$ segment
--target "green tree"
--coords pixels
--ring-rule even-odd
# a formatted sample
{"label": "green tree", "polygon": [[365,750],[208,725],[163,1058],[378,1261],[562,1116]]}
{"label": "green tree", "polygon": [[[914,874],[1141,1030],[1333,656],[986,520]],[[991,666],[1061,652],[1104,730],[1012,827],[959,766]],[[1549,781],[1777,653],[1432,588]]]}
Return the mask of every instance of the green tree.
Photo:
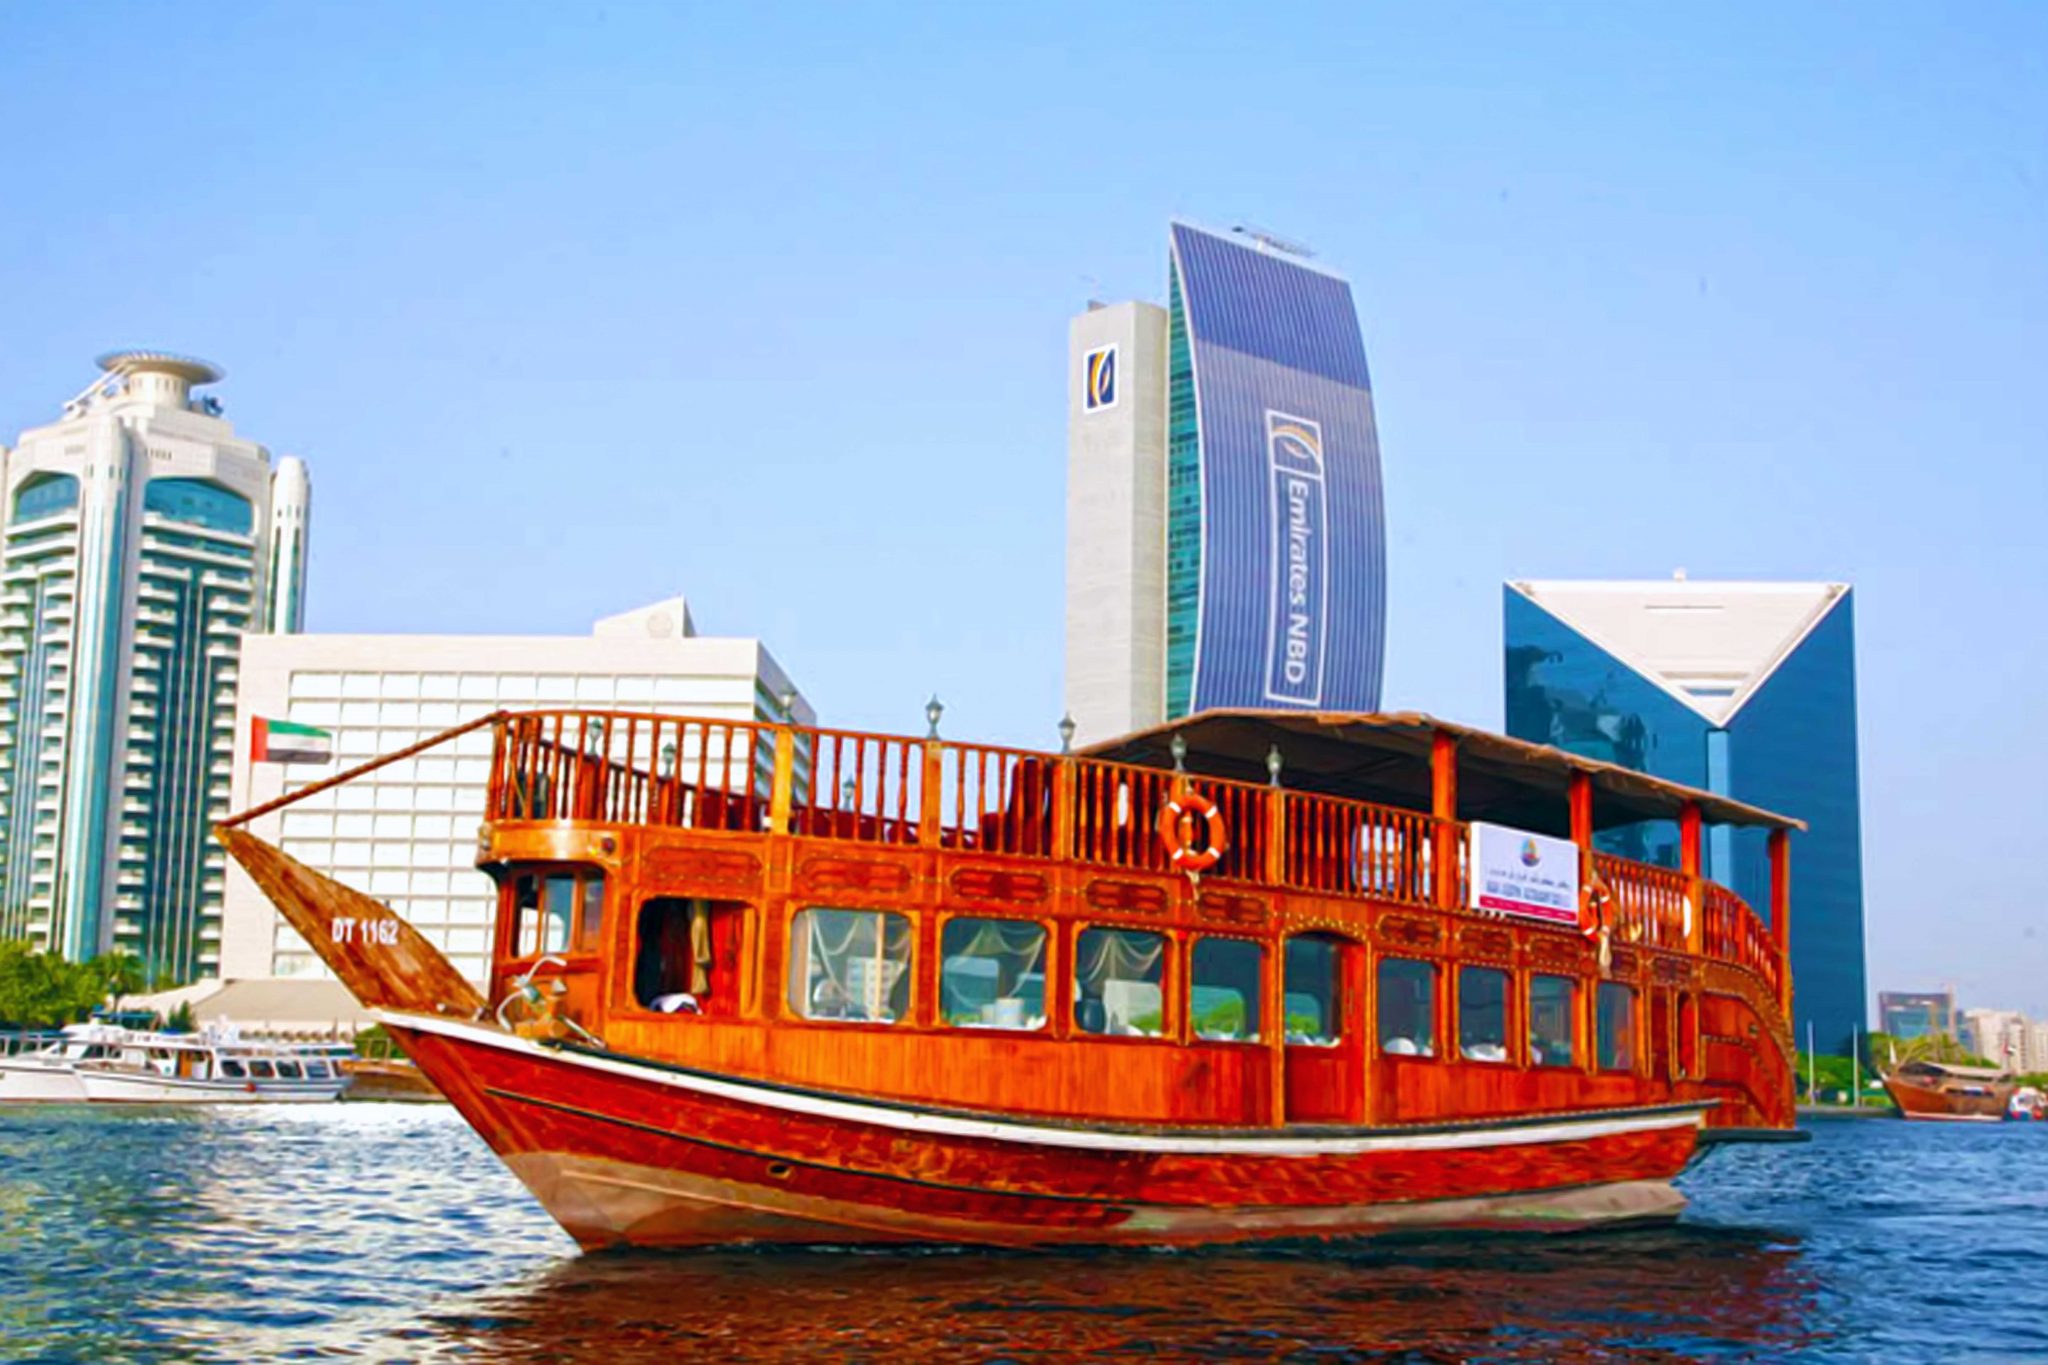
{"label": "green tree", "polygon": [[56,953],[38,952],[27,941],[0,942],[0,1022],[22,1028],[50,1028],[84,1019],[101,998],[104,981],[92,964],[71,964]]}
{"label": "green tree", "polygon": [[133,954],[121,951],[115,951],[95,957],[85,966],[101,982],[103,991],[116,1005],[121,997],[135,994],[144,990],[147,980],[146,970],[141,960]]}

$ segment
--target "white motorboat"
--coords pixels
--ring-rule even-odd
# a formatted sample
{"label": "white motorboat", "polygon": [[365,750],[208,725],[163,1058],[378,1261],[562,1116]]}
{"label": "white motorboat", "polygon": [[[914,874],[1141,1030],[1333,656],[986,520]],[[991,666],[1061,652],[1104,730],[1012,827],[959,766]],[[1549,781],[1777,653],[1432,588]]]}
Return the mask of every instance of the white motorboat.
{"label": "white motorboat", "polygon": [[230,1026],[192,1034],[141,1032],[104,1024],[85,1024],[68,1027],[55,1043],[35,1052],[0,1059],[0,1100],[158,1104],[330,1101],[337,1098],[352,1080],[340,1063],[348,1048],[242,1041]]}
{"label": "white motorboat", "polygon": [[123,1103],[220,1103],[329,1101],[338,1098],[351,1080],[339,1063],[347,1048],[241,1041],[232,1028],[212,1027],[198,1034],[133,1033],[119,1043],[113,1055],[85,1059],[76,1065],[77,1074],[88,1101]]}
{"label": "white motorboat", "polygon": [[0,1102],[85,1102],[88,1098],[77,1071],[80,1064],[87,1061],[113,1058],[130,1031],[116,1026],[98,1023],[70,1025],[53,1038],[31,1049],[0,1056]]}

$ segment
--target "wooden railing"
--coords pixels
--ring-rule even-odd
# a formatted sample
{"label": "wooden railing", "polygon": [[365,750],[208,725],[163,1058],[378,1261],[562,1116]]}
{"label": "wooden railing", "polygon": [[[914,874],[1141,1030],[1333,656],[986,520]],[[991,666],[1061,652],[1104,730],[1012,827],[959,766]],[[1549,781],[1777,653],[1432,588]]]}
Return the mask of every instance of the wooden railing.
{"label": "wooden railing", "polygon": [[[1226,849],[1208,877],[1446,909],[1466,906],[1469,850],[1465,826],[1419,812],[1318,794],[1097,760],[985,746],[803,727],[606,712],[518,712],[499,717],[487,812],[492,821],[577,820],[740,832],[781,830],[811,838],[1069,860],[1133,872],[1166,872],[1173,865],[1157,830],[1160,810],[1179,791],[1194,791],[1215,804],[1226,832]],[[1674,870],[1595,853],[1591,863],[1610,898],[1606,919],[1617,941],[1673,951],[1694,951],[1752,970],[1779,991],[1783,968],[1769,928],[1735,892]]]}
{"label": "wooden railing", "polygon": [[1703,951],[1712,958],[1745,967],[1760,975],[1780,999],[1784,998],[1780,952],[1769,927],[1739,895],[1715,882],[1703,882]]}
{"label": "wooden railing", "polygon": [[1285,884],[1299,889],[1371,896],[1380,899],[1426,904],[1437,904],[1434,835],[1439,823],[1430,815],[1307,793],[1291,792],[1287,794]]}
{"label": "wooden railing", "polygon": [[1689,910],[1690,879],[1678,871],[1596,853],[1592,863],[1611,898],[1609,923],[1616,941],[1676,951],[1689,950],[1687,927],[1693,918]]}

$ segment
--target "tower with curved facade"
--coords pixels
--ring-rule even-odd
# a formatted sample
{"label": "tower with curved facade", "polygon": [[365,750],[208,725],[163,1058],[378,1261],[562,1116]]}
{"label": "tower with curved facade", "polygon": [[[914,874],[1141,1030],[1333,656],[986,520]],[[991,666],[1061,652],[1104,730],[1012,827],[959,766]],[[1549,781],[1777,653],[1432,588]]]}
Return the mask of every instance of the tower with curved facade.
{"label": "tower with curved facade", "polygon": [[0,938],[26,939],[75,959],[114,949],[135,953],[159,976],[187,980],[218,971],[225,868],[210,827],[226,811],[236,731],[234,708],[241,636],[248,631],[297,631],[302,614],[310,490],[304,464],[237,436],[215,399],[193,392],[223,376],[205,361],[133,350],[101,357],[102,376],[66,406],[60,421],[25,432],[5,461],[0,539]]}
{"label": "tower with curved facade", "polygon": [[1360,712],[1379,708],[1385,631],[1385,541],[1380,466],[1369,374],[1351,286],[1297,248],[1248,229],[1222,235],[1176,221],[1170,228],[1167,304],[1092,305],[1070,327],[1066,699],[1079,736],[1089,742],[1211,708],[1248,707]]}

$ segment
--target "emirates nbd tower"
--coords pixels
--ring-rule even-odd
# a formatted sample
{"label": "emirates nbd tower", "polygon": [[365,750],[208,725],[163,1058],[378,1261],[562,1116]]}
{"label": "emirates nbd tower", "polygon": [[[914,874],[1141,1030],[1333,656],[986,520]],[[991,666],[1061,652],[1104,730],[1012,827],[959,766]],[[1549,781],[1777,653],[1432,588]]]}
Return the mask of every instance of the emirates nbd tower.
{"label": "emirates nbd tower", "polygon": [[1385,545],[1379,456],[1366,358],[1350,285],[1300,248],[1249,229],[1219,234],[1176,221],[1170,228],[1166,307],[1140,302],[1092,305],[1070,325],[1066,703],[1081,741],[1091,742],[1208,709],[1245,707],[1375,711],[1380,701],[1385,627]]}

